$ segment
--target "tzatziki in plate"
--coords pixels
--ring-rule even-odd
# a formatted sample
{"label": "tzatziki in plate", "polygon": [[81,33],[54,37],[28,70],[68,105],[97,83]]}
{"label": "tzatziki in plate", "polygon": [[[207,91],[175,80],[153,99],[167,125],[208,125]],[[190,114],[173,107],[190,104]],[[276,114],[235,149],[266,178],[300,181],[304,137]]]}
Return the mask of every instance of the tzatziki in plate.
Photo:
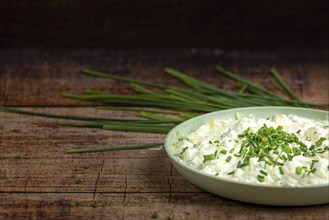
{"label": "tzatziki in plate", "polygon": [[264,118],[259,118],[252,115],[241,116],[237,113],[235,118],[222,119],[212,118],[206,123],[200,126],[192,132],[181,137],[172,146],[178,160],[195,169],[207,174],[241,182],[274,186],[293,187],[304,187],[325,184],[329,184],[329,135],[328,120],[318,120],[291,114],[277,114]]}

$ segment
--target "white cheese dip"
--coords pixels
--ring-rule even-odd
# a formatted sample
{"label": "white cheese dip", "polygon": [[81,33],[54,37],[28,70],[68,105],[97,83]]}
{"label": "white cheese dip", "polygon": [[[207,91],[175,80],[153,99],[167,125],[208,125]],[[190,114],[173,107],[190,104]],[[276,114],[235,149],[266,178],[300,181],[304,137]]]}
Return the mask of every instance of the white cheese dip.
{"label": "white cheese dip", "polygon": [[190,166],[198,170],[208,174],[242,182],[278,186],[298,187],[307,186],[311,186],[329,183],[329,166],[328,162],[329,158],[329,136],[328,121],[315,120],[295,115],[278,114],[266,119],[257,118],[252,115],[240,118],[220,120],[214,118],[191,133],[181,138],[173,146],[180,160]]}

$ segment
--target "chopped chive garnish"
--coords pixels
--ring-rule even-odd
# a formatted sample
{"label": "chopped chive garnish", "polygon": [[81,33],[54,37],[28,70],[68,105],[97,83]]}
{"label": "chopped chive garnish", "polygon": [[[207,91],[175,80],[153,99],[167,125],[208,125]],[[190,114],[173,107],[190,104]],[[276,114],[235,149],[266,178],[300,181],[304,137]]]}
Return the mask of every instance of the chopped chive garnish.
{"label": "chopped chive garnish", "polygon": [[186,151],[188,148],[189,147],[187,147],[183,148],[183,149],[180,153],[180,155],[183,155]]}
{"label": "chopped chive garnish", "polygon": [[229,172],[227,175],[233,175],[235,173],[235,169],[234,171]]}
{"label": "chopped chive garnish", "polygon": [[89,163],[85,163],[87,164],[84,164],[83,168],[86,169],[88,169],[92,167],[93,166]]}
{"label": "chopped chive garnish", "polygon": [[219,152],[222,154],[226,154],[227,152],[228,151],[224,149]]}
{"label": "chopped chive garnish", "polygon": [[232,156],[228,156],[226,159],[226,162],[230,162],[232,158]]}
{"label": "chopped chive garnish", "polygon": [[311,171],[314,167],[316,162],[320,162],[317,160],[312,160],[311,167],[310,165],[310,169]]}
{"label": "chopped chive garnish", "polygon": [[287,154],[289,154],[291,151],[291,147],[287,144],[286,144],[283,149],[283,151]]}
{"label": "chopped chive garnish", "polygon": [[283,153],[280,157],[281,160],[286,161],[288,159],[287,156],[286,157]]}
{"label": "chopped chive garnish", "polygon": [[237,167],[237,168],[241,168],[245,166],[249,165],[249,162],[245,162],[241,163],[239,160]]}
{"label": "chopped chive garnish", "polygon": [[280,174],[283,175],[284,173],[283,169],[280,165],[279,170]]}
{"label": "chopped chive garnish", "polygon": [[261,140],[263,143],[267,143],[268,142],[268,138],[263,136]]}
{"label": "chopped chive garnish", "polygon": [[303,169],[301,166],[297,166],[295,170],[296,174],[299,175],[302,173]]}
{"label": "chopped chive garnish", "polygon": [[316,147],[320,147],[322,144],[325,139],[326,141],[326,138],[322,137],[315,143]]}
{"label": "chopped chive garnish", "polygon": [[308,176],[310,173],[315,173],[317,170],[318,169],[314,168],[312,169],[308,172]]}
{"label": "chopped chive garnish", "polygon": [[259,170],[261,171],[259,172],[265,176],[269,175],[268,174],[266,171],[262,170]]}
{"label": "chopped chive garnish", "polygon": [[265,176],[261,175],[259,175],[258,174],[257,179],[259,182],[264,182],[265,180]]}
{"label": "chopped chive garnish", "polygon": [[218,152],[217,149],[214,154],[204,155],[203,156],[204,159],[203,162],[204,163],[208,161],[215,160]]}
{"label": "chopped chive garnish", "polygon": [[[296,135],[288,133],[283,130],[283,126],[278,126],[277,128],[269,127],[264,124],[258,131],[254,132],[249,128],[245,130],[242,134],[237,135],[242,138],[242,142],[241,147],[239,153],[242,154],[242,158],[246,158],[247,163],[249,159],[253,157],[258,157],[260,161],[264,161],[267,165],[274,166],[283,166],[283,162],[290,160],[295,156],[301,155],[302,153],[309,154],[307,147],[304,143],[302,143]],[[243,166],[246,162],[242,163],[238,163],[238,167]],[[289,145],[293,143],[299,147],[292,147]],[[276,155],[276,157],[271,156],[271,152]],[[243,154],[243,149],[248,149],[245,150]]]}

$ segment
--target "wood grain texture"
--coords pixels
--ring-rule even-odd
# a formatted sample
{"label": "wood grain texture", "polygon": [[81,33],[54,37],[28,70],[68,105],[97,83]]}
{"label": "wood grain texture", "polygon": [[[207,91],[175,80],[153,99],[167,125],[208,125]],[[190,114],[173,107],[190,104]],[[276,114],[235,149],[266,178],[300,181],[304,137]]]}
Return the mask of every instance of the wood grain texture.
{"label": "wood grain texture", "polygon": [[[110,146],[130,145],[163,142],[165,136],[163,135],[109,131],[98,129],[88,129],[61,127],[56,125],[60,120],[11,114],[0,112],[2,121],[0,129],[2,133],[0,146],[1,152],[1,176],[0,187],[3,192],[119,192],[167,192],[171,190],[176,191],[200,191],[187,182],[173,170],[163,149],[156,150],[123,151],[107,153],[68,155],[64,154],[66,149],[79,148],[99,148]],[[91,108],[58,108],[54,109],[46,108],[33,108],[34,111],[49,112],[62,114],[97,115],[128,118],[127,113],[118,113],[107,111],[96,111]],[[89,163],[93,166],[89,169],[84,169],[83,165]],[[24,158],[17,158],[17,154],[23,154]],[[79,179],[83,180],[81,184],[74,183]]]}
{"label": "wood grain texture", "polygon": [[[120,145],[142,144],[163,141],[165,136],[161,135],[108,131],[97,129],[90,129],[61,127],[57,125],[60,120],[0,112],[0,219],[150,219],[155,211],[160,219],[329,219],[328,205],[304,207],[270,207],[236,202],[207,193],[185,180],[171,165],[163,149],[72,155],[64,154],[65,150],[75,148],[93,148]],[[0,50],[0,104],[15,106],[28,110],[61,114],[74,114],[90,116],[103,116],[123,118],[137,118],[137,114],[124,112],[95,110],[94,103],[73,101],[62,97],[61,93],[66,91],[79,92],[85,89],[96,89],[131,94],[132,92],[127,85],[107,80],[81,75],[80,70],[87,67],[120,75],[180,86],[181,83],[164,74],[161,69],[168,66],[175,67],[203,80],[225,88],[234,88],[233,83],[216,73],[213,67],[218,63],[242,76],[266,86],[271,85],[268,71],[273,65],[277,68],[296,93],[305,100],[317,103],[328,103],[328,53],[320,51],[316,53],[247,51],[208,50],[203,49],[141,50],[98,50],[88,49],[80,50]],[[86,163],[92,164],[88,170],[83,167]],[[73,203],[79,207],[72,207]]]}
{"label": "wood grain texture", "polygon": [[[77,101],[61,97],[63,92],[72,92],[79,93],[86,89],[92,89],[127,94],[133,93],[126,84],[83,75],[79,72],[85,68],[89,68],[123,76],[163,83],[170,85],[182,85],[177,81],[163,72],[163,68],[168,67],[176,68],[200,79],[226,89],[235,87],[232,82],[215,71],[215,65],[219,64],[241,76],[268,87],[273,80],[269,73],[271,67],[276,67],[299,97],[307,101],[315,103],[327,103],[329,95],[326,89],[328,82],[328,54],[325,50],[317,52],[304,51],[300,52],[266,52],[262,51],[248,52],[229,51],[217,49],[209,50],[196,49],[164,50],[44,50],[0,50],[1,97],[0,104],[15,106],[86,106],[95,105],[95,103]],[[274,86],[268,88],[278,92]]]}
{"label": "wood grain texture", "polygon": [[[2,193],[0,203],[3,208],[0,212],[4,219],[12,217],[16,219],[36,218],[53,219],[153,219],[152,214],[157,213],[157,219],[165,219],[169,220],[178,219],[221,219],[225,220],[238,219],[268,219],[272,220],[277,219],[281,220],[292,219],[325,219],[329,216],[325,208],[328,206],[294,207],[274,207],[245,204],[221,198],[216,196],[203,193],[130,193],[125,194],[121,193],[99,193],[96,195],[89,193],[42,193],[38,194],[30,193],[22,193],[19,197],[14,193]],[[78,204],[78,207],[70,207],[72,203]],[[40,196],[45,199],[42,202]],[[15,207],[14,211],[11,207]]]}

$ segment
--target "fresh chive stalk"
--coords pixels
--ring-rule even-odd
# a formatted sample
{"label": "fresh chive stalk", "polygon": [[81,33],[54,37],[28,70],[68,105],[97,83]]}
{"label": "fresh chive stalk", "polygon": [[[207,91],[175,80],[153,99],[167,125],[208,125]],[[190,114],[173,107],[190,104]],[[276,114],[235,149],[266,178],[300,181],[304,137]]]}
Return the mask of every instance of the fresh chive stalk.
{"label": "fresh chive stalk", "polygon": [[245,85],[251,88],[255,89],[255,91],[259,91],[261,93],[259,94],[264,94],[269,96],[278,97],[280,98],[281,97],[276,94],[267,90],[260,86],[254,84],[244,79],[233,73],[226,70],[222,67],[218,65],[216,67],[216,70],[220,73],[233,80],[243,85]]}
{"label": "fresh chive stalk", "polygon": [[294,94],[290,88],[284,81],[278,71],[274,68],[272,68],[271,71],[271,73],[276,80],[279,85],[283,90],[284,91],[286,92],[289,97],[295,100],[299,100],[299,98]]}
{"label": "fresh chive stalk", "polygon": [[103,125],[102,129],[106,130],[121,131],[137,132],[150,133],[161,133],[166,134],[173,128],[159,127],[153,127],[151,128],[143,126],[135,126],[117,125],[105,124],[107,125]]}
{"label": "fresh chive stalk", "polygon": [[155,143],[151,144],[140,145],[126,146],[115,146],[107,148],[99,148],[81,149],[71,149],[66,151],[67,154],[87,153],[102,152],[114,151],[127,150],[136,150],[143,149],[156,148],[164,145],[162,144],[164,143]]}
{"label": "fresh chive stalk", "polygon": [[23,110],[15,108],[3,106],[0,106],[0,110],[8,112],[21,114],[28,115],[44,117],[51,118],[66,119],[73,120],[92,121],[132,121],[134,120],[122,119],[109,118],[93,117],[80,116],[72,115],[64,115],[58,114],[42,113],[40,112]]}
{"label": "fresh chive stalk", "polygon": [[162,121],[160,120],[170,121],[176,123],[184,122],[182,120],[174,119],[175,118],[170,118],[158,115],[153,113],[142,111],[140,112],[141,116],[142,116],[149,119],[155,120],[159,120]]}
{"label": "fresh chive stalk", "polygon": [[124,107],[106,106],[100,106],[95,108],[98,108],[96,109],[105,110],[121,111],[140,112],[145,112],[161,114],[179,115],[182,113],[178,111],[169,111],[167,110],[165,111],[157,109],[143,108],[138,108]]}
{"label": "fresh chive stalk", "polygon": [[98,77],[111,79],[117,81],[133,83],[145,85],[154,87],[163,88],[167,87],[167,86],[162,84],[149,82],[143,80],[139,80],[133,79],[126,77],[122,77],[100,72],[88,69],[84,69],[83,71],[82,69],[82,73],[88,75]]}

